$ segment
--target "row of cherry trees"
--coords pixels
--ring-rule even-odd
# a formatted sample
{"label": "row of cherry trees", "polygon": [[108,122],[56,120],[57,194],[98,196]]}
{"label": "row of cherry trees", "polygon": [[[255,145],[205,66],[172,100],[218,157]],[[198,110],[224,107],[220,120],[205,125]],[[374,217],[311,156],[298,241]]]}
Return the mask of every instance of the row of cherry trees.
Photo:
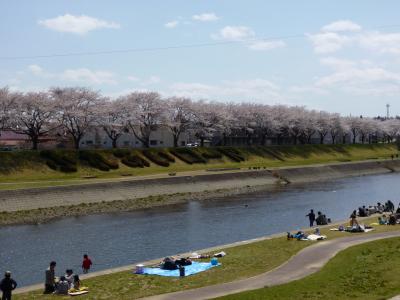
{"label": "row of cherry trees", "polygon": [[386,141],[391,142],[400,132],[400,120],[353,117],[342,117],[338,114],[312,110],[308,110],[303,107],[291,107],[280,105],[269,106],[260,104],[244,103],[239,104],[199,101],[193,101],[187,98],[173,97],[164,99],[156,92],[136,92],[125,95],[113,100],[103,96],[98,92],[85,88],[53,88],[48,91],[23,93],[10,91],[7,87],[0,89],[0,130],[10,129],[29,136],[33,149],[37,149],[40,139],[50,134],[68,135],[78,150],[82,137],[94,128],[102,128],[112,141],[113,147],[117,147],[117,141],[123,134],[128,132],[134,135],[145,147],[149,147],[151,131],[164,126],[173,135],[174,145],[178,147],[178,140],[182,133],[189,131],[203,144],[205,139],[220,138],[220,145],[226,145],[231,137],[245,137],[249,144],[256,142],[264,146],[267,138],[274,138],[277,143],[290,139],[294,143],[310,143],[312,137],[318,136],[321,145],[329,135],[331,143],[341,143],[350,138],[354,144],[358,138],[362,143],[371,141],[371,137],[381,136]]}

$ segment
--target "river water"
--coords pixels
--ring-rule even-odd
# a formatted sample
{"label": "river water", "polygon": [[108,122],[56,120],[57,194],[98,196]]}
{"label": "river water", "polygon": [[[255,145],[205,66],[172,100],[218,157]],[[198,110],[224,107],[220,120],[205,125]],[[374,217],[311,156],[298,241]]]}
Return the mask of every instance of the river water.
{"label": "river water", "polygon": [[62,275],[67,267],[79,272],[82,255],[87,252],[93,259],[93,271],[115,267],[183,252],[259,237],[265,235],[297,229],[309,225],[306,216],[310,208],[323,211],[332,221],[346,219],[354,209],[364,204],[374,204],[378,201],[383,202],[390,198],[397,205],[400,193],[399,174],[393,173],[384,175],[365,176],[303,185],[288,185],[273,191],[243,195],[208,201],[196,201],[164,208],[148,209],[135,212],[67,218],[39,225],[20,225],[0,228],[0,272],[10,270],[20,286],[42,282],[45,269],[51,260],[57,261],[56,275]]}

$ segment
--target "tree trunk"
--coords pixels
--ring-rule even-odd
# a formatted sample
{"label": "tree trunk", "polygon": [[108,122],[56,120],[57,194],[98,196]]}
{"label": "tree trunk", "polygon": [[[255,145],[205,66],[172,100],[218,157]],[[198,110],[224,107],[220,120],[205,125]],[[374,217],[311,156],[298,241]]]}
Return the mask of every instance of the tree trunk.
{"label": "tree trunk", "polygon": [[38,137],[31,137],[32,145],[32,150],[37,150],[38,148]]}
{"label": "tree trunk", "polygon": [[204,142],[205,138],[204,137],[200,137],[200,146],[203,147],[204,147]]}
{"label": "tree trunk", "polygon": [[74,148],[77,150],[81,149],[80,148],[80,138],[76,137],[73,137],[74,144]]}
{"label": "tree trunk", "polygon": [[324,144],[324,135],[322,134],[320,134],[320,144]]}
{"label": "tree trunk", "polygon": [[115,139],[112,139],[112,148],[115,148],[113,149],[117,148],[117,138],[113,138]]}
{"label": "tree trunk", "polygon": [[179,135],[175,134],[173,136],[173,141],[175,149],[177,146],[178,148],[178,143]]}
{"label": "tree trunk", "polygon": [[332,144],[336,144],[335,143],[336,136],[335,135],[331,135],[332,139]]}

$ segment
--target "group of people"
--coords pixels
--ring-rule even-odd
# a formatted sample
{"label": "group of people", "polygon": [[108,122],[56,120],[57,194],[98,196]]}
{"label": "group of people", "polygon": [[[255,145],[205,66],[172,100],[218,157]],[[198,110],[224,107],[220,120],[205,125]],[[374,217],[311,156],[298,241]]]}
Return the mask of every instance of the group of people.
{"label": "group of people", "polygon": [[311,209],[309,213],[305,216],[309,218],[310,226],[311,227],[313,227],[315,221],[316,225],[327,225],[329,222],[330,224],[330,219],[326,217],[327,216],[320,211],[317,212],[317,217],[315,214],[313,209]]}
{"label": "group of people", "polygon": [[[74,274],[73,269],[67,269],[64,275],[58,279],[55,274],[56,261],[51,261],[49,267],[45,272],[45,288],[44,293],[47,294],[54,293],[64,295],[66,295],[70,292],[75,292],[85,290],[88,288],[81,286],[81,281],[78,274]],[[86,253],[83,258],[82,266],[82,270],[84,274],[88,273],[92,264],[91,260]]]}

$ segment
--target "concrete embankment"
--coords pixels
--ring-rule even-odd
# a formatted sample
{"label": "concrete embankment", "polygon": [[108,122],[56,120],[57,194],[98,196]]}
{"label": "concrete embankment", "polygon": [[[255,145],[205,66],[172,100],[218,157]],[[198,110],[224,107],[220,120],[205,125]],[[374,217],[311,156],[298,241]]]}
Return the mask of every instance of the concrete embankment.
{"label": "concrete embankment", "polygon": [[227,194],[247,192],[246,187],[273,187],[280,183],[301,183],[336,179],[345,177],[388,173],[400,171],[400,161],[367,161],[352,163],[343,163],[297,167],[271,169],[236,171],[226,173],[185,176],[163,177],[152,179],[138,179],[98,183],[64,186],[17,190],[6,190],[0,192],[0,211],[12,212],[42,208],[78,205],[82,203],[90,204],[117,201],[124,201],[155,196],[181,194],[204,195],[199,198],[206,198],[209,192],[211,197],[216,197],[220,191],[220,196],[224,196],[228,190],[234,191]]}

